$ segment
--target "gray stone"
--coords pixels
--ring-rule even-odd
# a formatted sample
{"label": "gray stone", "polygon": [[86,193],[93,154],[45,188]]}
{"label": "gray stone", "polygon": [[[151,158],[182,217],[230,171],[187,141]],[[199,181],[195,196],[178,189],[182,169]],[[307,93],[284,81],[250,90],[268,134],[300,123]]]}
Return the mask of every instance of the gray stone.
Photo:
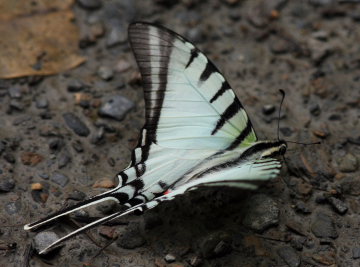
{"label": "gray stone", "polygon": [[341,186],[342,193],[346,194],[355,195],[357,196],[360,195],[360,178],[356,177],[345,177],[341,182],[340,186]]}
{"label": "gray stone", "polygon": [[71,144],[75,151],[79,153],[82,153],[84,150],[82,143],[78,140],[76,140]]}
{"label": "gray stone", "polygon": [[111,80],[113,77],[114,73],[112,69],[106,66],[103,66],[99,67],[99,68],[97,72],[98,76],[102,78],[102,79],[108,81],[106,80]]}
{"label": "gray stone", "polygon": [[[51,231],[44,231],[37,234],[36,235],[33,240],[33,246],[35,250],[39,253],[40,252],[47,247],[60,238],[57,234]],[[47,253],[59,247],[59,245],[58,245],[47,251]]]}
{"label": "gray stone", "polygon": [[244,216],[243,224],[247,227],[251,229],[256,231],[261,232],[270,227],[278,224],[279,220],[279,214],[280,212],[277,203],[272,199],[266,195],[262,194],[258,194],[251,197],[248,201],[247,210]]}
{"label": "gray stone", "polygon": [[46,109],[48,106],[48,100],[44,98],[39,97],[37,98],[36,99],[36,107],[39,109]]}
{"label": "gray stone", "polygon": [[11,215],[18,213],[21,209],[22,206],[20,201],[18,200],[13,202],[9,202],[5,205],[5,209],[8,214]]}
{"label": "gray stone", "polygon": [[307,214],[311,213],[311,211],[303,201],[298,201],[295,206],[295,210],[298,212],[305,214]]}
{"label": "gray stone", "polygon": [[200,43],[204,42],[205,38],[204,34],[203,33],[200,28],[196,27],[194,27],[187,31],[186,36],[188,39],[195,43]]}
{"label": "gray stone", "polygon": [[126,232],[121,234],[117,241],[117,245],[120,247],[127,249],[132,249],[143,246],[144,245],[146,241],[145,240],[140,233],[139,229],[138,228],[133,226],[134,225],[130,225],[127,229]]}
{"label": "gray stone", "polygon": [[0,155],[5,151],[5,147],[6,147],[4,143],[1,141],[0,142]]}
{"label": "gray stone", "polygon": [[296,267],[300,266],[301,261],[299,256],[295,250],[291,247],[289,246],[285,246],[280,248],[277,250],[278,255],[282,258],[287,265],[291,267]]}
{"label": "gray stone", "polygon": [[315,116],[319,116],[321,112],[320,106],[318,104],[314,104],[310,106],[310,113]]}
{"label": "gray stone", "polygon": [[115,95],[101,106],[99,110],[99,115],[104,117],[108,117],[121,121],[130,110],[134,108],[134,102],[121,95]]}
{"label": "gray stone", "polygon": [[309,3],[314,6],[324,6],[332,4],[336,1],[334,0],[310,0]]}
{"label": "gray stone", "polygon": [[332,238],[334,239],[338,237],[338,234],[336,230],[334,221],[332,219],[329,215],[319,212],[313,217],[311,225],[311,230],[317,238]]}
{"label": "gray stone", "polygon": [[81,121],[79,117],[72,113],[68,112],[68,113],[63,114],[63,119],[64,117],[65,122],[69,128],[73,130],[74,132],[75,133],[80,136],[88,136],[90,132],[89,128],[87,127],[83,121]]}
{"label": "gray stone", "polygon": [[231,238],[227,233],[223,232],[218,232],[211,234],[205,238],[200,247],[201,251],[202,254],[204,258],[211,258],[220,257],[225,255],[231,251]]}
{"label": "gray stone", "polygon": [[72,80],[68,83],[67,88],[67,90],[70,92],[77,92],[81,91],[86,87],[84,83],[79,80]]}
{"label": "gray stone", "polygon": [[345,172],[353,172],[357,170],[358,168],[358,161],[357,157],[350,153],[347,153],[344,157],[340,159],[339,166],[340,171]]}
{"label": "gray stone", "polygon": [[65,154],[60,154],[60,156],[58,158],[58,166],[60,169],[64,167],[70,162],[71,162],[71,157],[69,155]]}
{"label": "gray stone", "polygon": [[167,254],[164,258],[164,260],[168,263],[170,263],[175,262],[176,258],[175,256],[171,254]]}
{"label": "gray stone", "polygon": [[73,192],[69,194],[68,199],[70,199],[78,201],[84,200],[86,198],[86,194],[83,192],[76,190],[73,191]]}
{"label": "gray stone", "polygon": [[2,179],[1,177],[0,184],[0,192],[10,192],[15,186],[15,180],[13,178],[3,177]]}
{"label": "gray stone", "polygon": [[116,202],[110,201],[106,201],[108,202],[101,203],[96,206],[96,209],[102,213],[106,215],[114,213],[115,210],[118,206]]}
{"label": "gray stone", "polygon": [[354,247],[352,250],[352,255],[353,259],[357,259],[360,258],[360,247]]}
{"label": "gray stone", "polygon": [[102,5],[102,4],[101,0],[79,0],[77,1],[78,3],[82,8],[92,10],[100,8]]}
{"label": "gray stone", "polygon": [[25,107],[23,103],[17,100],[13,99],[10,102],[10,106],[11,108],[19,111],[23,111]]}
{"label": "gray stone", "polygon": [[107,47],[112,47],[118,45],[127,41],[127,36],[126,31],[123,30],[116,27],[112,27],[109,32],[106,39],[106,43]]}
{"label": "gray stone", "polygon": [[21,87],[17,86],[12,86],[14,87],[10,87],[8,90],[9,95],[11,98],[15,98],[18,99],[22,97],[22,91]]}
{"label": "gray stone", "polygon": [[342,215],[346,213],[348,209],[347,205],[342,201],[341,200],[334,197],[329,197],[328,200],[331,205],[335,210],[336,211],[340,214],[342,214]]}
{"label": "gray stone", "polygon": [[69,181],[69,178],[63,174],[56,172],[52,175],[51,180],[52,181],[57,184],[61,186],[61,187],[65,187]]}
{"label": "gray stone", "polygon": [[276,110],[275,106],[271,104],[266,104],[268,105],[264,105],[262,109],[263,114],[266,115],[270,115]]}
{"label": "gray stone", "polygon": [[47,180],[49,179],[49,175],[45,173],[40,173],[39,175],[42,179]]}

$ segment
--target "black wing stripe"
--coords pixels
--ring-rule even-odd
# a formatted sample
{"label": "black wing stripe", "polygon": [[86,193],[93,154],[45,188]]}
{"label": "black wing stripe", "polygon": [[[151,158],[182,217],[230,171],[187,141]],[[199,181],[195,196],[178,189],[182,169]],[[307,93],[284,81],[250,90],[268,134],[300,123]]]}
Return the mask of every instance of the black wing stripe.
{"label": "black wing stripe", "polygon": [[214,66],[210,61],[207,61],[206,66],[202,73],[200,77],[200,80],[203,82],[207,80],[210,76],[212,73],[217,72],[217,70]]}
{"label": "black wing stripe", "polygon": [[233,142],[230,145],[226,150],[231,150],[235,148],[241,143],[245,140],[246,137],[250,134],[252,130],[252,126],[250,120],[247,120],[246,126]]}
{"label": "black wing stripe", "polygon": [[128,175],[124,172],[120,172],[118,175],[119,183],[122,185],[120,186],[124,186],[126,183],[128,179]]}
{"label": "black wing stripe", "polygon": [[218,99],[222,94],[228,90],[232,89],[231,88],[227,81],[224,81],[222,84],[221,88],[217,91],[215,95],[211,98],[210,103],[212,103]]}
{"label": "black wing stripe", "polygon": [[189,66],[190,66],[194,59],[198,56],[198,53],[197,48],[196,50],[195,48],[191,50],[191,55],[189,60],[185,67],[186,70]]}
{"label": "black wing stripe", "polygon": [[229,105],[225,111],[221,115],[219,120],[218,120],[216,125],[214,129],[211,134],[212,135],[214,135],[219,129],[223,127],[226,121],[230,119],[234,116],[240,111],[241,107],[240,103],[239,102],[235,96],[234,100],[231,105]]}

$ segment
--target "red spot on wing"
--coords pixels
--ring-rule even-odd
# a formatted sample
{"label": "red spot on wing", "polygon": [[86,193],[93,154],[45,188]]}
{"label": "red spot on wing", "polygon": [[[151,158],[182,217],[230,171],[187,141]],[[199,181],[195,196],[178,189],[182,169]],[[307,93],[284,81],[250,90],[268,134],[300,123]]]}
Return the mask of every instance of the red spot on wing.
{"label": "red spot on wing", "polygon": [[162,194],[166,195],[172,192],[173,191],[169,189],[167,190]]}

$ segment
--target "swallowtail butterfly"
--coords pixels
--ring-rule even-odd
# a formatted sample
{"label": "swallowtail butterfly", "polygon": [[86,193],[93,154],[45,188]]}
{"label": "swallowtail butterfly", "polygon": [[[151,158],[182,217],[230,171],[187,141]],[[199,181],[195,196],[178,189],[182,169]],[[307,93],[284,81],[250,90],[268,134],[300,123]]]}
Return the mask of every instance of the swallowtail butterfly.
{"label": "swallowtail butterfly", "polygon": [[31,230],[72,212],[108,200],[113,200],[128,207],[125,211],[117,212],[93,222],[61,238],[39,253],[44,253],[57,244],[92,227],[138,210],[145,211],[188,191],[207,186],[227,186],[255,190],[260,182],[274,178],[280,173],[281,163],[274,157],[285,154],[288,145],[283,140],[259,141],[244,108],[223,76],[204,54],[186,39],[166,28],[143,22],[135,22],[129,26],[129,40],[142,76],[146,111],[145,112],[146,119],[136,148],[132,151],[131,164],[117,175],[119,183],[116,188],[54,213],[47,217],[24,226],[24,230]]}

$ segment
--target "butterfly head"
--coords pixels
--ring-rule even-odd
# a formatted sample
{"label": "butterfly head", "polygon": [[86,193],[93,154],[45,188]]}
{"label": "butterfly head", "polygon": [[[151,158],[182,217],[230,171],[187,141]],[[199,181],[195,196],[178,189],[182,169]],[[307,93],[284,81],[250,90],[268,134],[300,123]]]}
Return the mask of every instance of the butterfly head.
{"label": "butterfly head", "polygon": [[276,140],[274,141],[266,141],[266,146],[260,155],[261,158],[273,158],[279,156],[281,156],[285,154],[287,149],[287,145],[286,141],[282,140]]}

